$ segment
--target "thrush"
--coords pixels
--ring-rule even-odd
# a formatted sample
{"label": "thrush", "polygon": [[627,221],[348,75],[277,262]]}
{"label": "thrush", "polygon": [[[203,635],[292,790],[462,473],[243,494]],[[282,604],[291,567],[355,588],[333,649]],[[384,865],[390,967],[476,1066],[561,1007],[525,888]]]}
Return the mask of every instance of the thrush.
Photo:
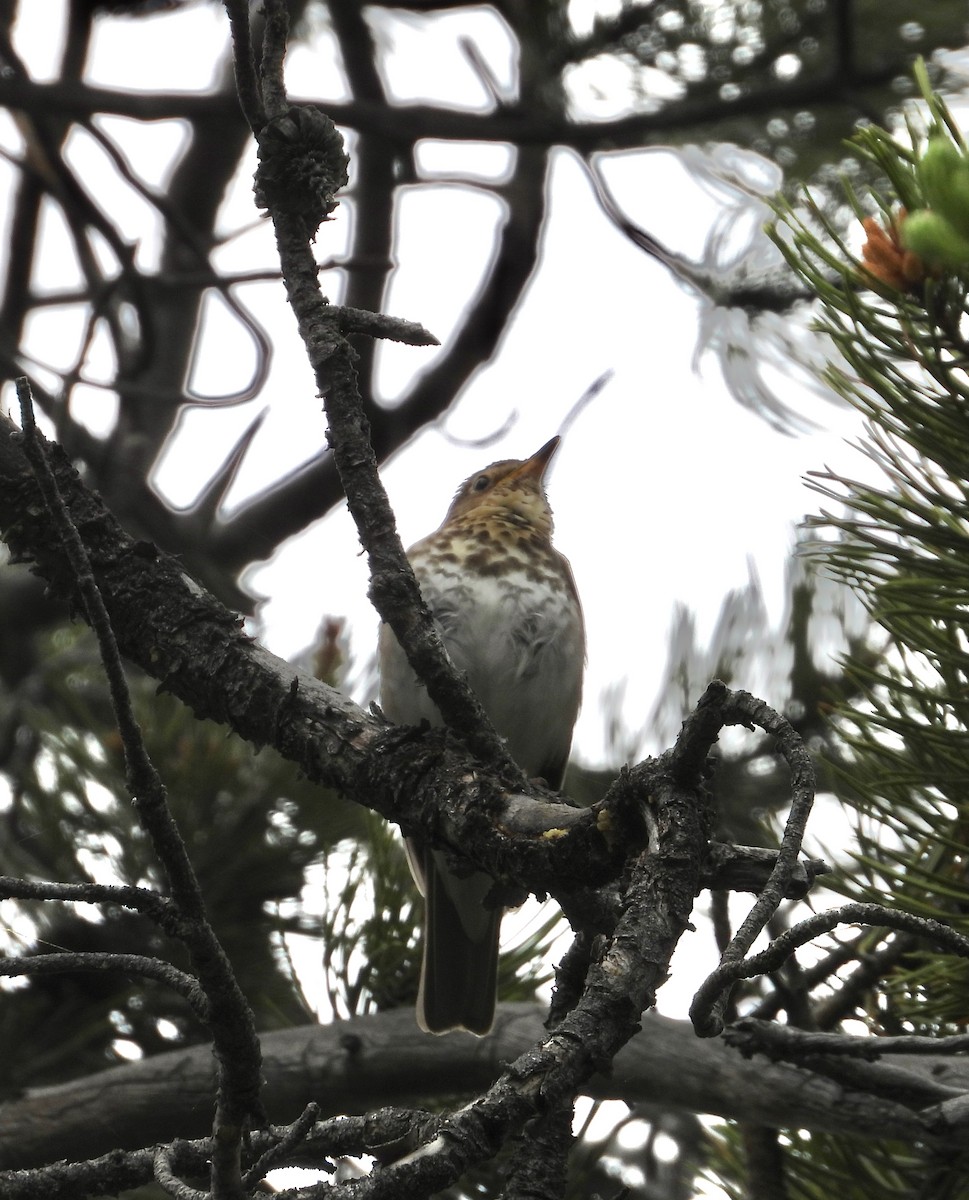
{"label": "thrush", "polygon": [[[580,702],[585,653],[583,619],[570,564],[552,545],[553,520],[542,480],[561,439],[554,437],[527,460],[500,460],[466,480],[458,490],[441,527],[409,549],[408,556],[454,666],[463,673],[517,763],[528,777],[542,778],[555,790],[561,786]],[[446,855],[411,839],[407,851],[412,873],[426,900],[422,968],[416,1016],[421,1028],[434,1034],[462,1028],[481,1036],[489,1032],[494,1020],[501,908],[488,903],[494,880],[480,870],[460,875],[449,868]],[[382,709],[391,720],[400,724],[441,723],[440,716],[387,625],[380,627],[379,658]]]}

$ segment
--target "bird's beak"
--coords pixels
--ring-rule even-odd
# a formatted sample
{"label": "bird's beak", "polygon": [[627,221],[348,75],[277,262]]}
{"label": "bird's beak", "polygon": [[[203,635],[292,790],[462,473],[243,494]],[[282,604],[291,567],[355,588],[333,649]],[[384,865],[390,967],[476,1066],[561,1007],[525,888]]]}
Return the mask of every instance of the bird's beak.
{"label": "bird's beak", "polygon": [[557,435],[552,438],[514,471],[513,477],[520,479],[533,479],[540,482],[561,441],[561,437]]}

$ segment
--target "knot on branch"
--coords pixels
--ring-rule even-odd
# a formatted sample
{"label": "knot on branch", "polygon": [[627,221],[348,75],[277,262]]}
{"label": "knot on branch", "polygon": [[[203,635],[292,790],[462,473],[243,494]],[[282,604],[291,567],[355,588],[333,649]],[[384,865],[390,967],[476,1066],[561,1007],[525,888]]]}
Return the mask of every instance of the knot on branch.
{"label": "knot on branch", "polygon": [[258,138],[259,165],[255,174],[254,188],[256,204],[261,208],[274,208],[303,218],[311,235],[337,206],[336,193],[348,183],[348,159],[342,136],[330,118],[313,106],[293,106],[266,124]]}

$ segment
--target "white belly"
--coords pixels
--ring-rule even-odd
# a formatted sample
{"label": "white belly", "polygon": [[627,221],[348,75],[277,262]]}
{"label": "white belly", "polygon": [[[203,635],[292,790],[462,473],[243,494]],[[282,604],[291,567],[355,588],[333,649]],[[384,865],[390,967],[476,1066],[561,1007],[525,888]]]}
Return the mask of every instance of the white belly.
{"label": "white belly", "polygon": [[[421,578],[421,586],[455,666],[464,673],[500,735],[506,739],[512,755],[528,776],[539,775],[549,763],[566,758],[579,705],[584,661],[584,640],[580,608],[571,593],[553,592],[545,581],[537,582],[522,572],[495,578],[474,575],[472,588],[465,573],[456,571],[450,576],[437,572],[433,583]],[[388,626],[381,627],[381,705],[389,719],[403,724],[440,723],[439,714],[413,673]]]}

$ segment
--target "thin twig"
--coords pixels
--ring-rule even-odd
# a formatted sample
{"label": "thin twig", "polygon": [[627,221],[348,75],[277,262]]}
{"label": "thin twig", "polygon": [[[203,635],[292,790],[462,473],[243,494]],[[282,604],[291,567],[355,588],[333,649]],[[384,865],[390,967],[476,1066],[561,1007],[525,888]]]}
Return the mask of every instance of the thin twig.
{"label": "thin twig", "polygon": [[21,410],[26,452],[72,568],[88,620],[97,638],[123,745],[127,786],[140,819],[150,835],[169,882],[173,898],[186,915],[199,917],[204,907],[196,876],[169,811],[164,788],[150,760],[134,713],[118,646],[82,541],[68,514],[37,433],[29,382],[22,376],[16,384]]}
{"label": "thin twig", "polygon": [[265,20],[261,63],[259,70],[259,82],[267,119],[271,120],[282,115],[288,107],[283,71],[289,31],[289,16],[284,0],[265,0]]}
{"label": "thin twig", "polygon": [[[192,865],[168,805],[165,789],[151,761],[133,711],[118,645],[84,545],[63,501],[37,432],[28,380],[17,379],[17,392],[23,416],[25,450],[73,571],[89,623],[97,636],[123,746],[127,784],[137,813],[166,874],[173,898],[186,919],[180,934],[190,953],[209,1004],[208,1018],[219,1068],[214,1137],[219,1153],[213,1160],[213,1190],[232,1196],[241,1194],[241,1173],[238,1160],[243,1128],[251,1120],[263,1120],[260,1100],[261,1058],[253,1014],[240,990],[228,960],[206,918],[204,904]],[[234,1163],[234,1177],[220,1187],[216,1160],[224,1166],[228,1154]]]}
{"label": "thin twig", "polygon": [[748,958],[723,962],[702,984],[695,997],[691,1015],[696,1023],[695,1008],[700,1015],[737,980],[748,978],[777,969],[795,950],[821,934],[829,933],[842,924],[856,924],[894,929],[917,935],[960,957],[969,958],[969,939],[940,921],[890,909],[877,904],[851,903],[839,908],[822,912],[800,922],[771,942],[765,950]]}
{"label": "thin twig", "polygon": [[342,330],[346,333],[358,333],[415,346],[435,346],[440,344],[437,338],[418,323],[361,309],[343,306],[336,309]]}
{"label": "thin twig", "polygon": [[715,1036],[722,1031],[730,984],[753,973],[745,970],[745,956],[789,890],[796,869],[808,817],[813,806],[816,784],[813,762],[801,738],[787,720],[764,703],[745,692],[732,692],[716,680],[708,689],[677,742],[677,749],[686,736],[694,716],[703,723],[703,735],[693,749],[683,749],[686,762],[694,762],[704,745],[711,745],[717,723],[760,728],[773,737],[791,772],[792,804],[775,864],[766,885],[722,954],[720,965],[699,987],[689,1013],[700,1036]]}
{"label": "thin twig", "polygon": [[84,971],[110,971],[154,980],[167,986],[186,1000],[199,1020],[208,1025],[210,1018],[210,1007],[204,992],[194,977],[159,959],[135,954],[79,952],[41,954],[11,958],[0,958],[0,977],[39,976]]}
{"label": "thin twig", "polygon": [[256,73],[249,16],[250,6],[248,0],[224,0],[233,42],[233,55],[236,83],[240,106],[253,132],[258,133],[266,123],[266,114]]}
{"label": "thin twig", "polygon": [[8,876],[0,876],[0,899],[55,900],[89,904],[112,903],[141,913],[153,920],[167,933],[177,937],[181,918],[177,907],[171,900],[148,889],[122,885],[103,885],[92,883],[67,884],[56,882],[27,880]]}
{"label": "thin twig", "polygon": [[315,1127],[319,1117],[319,1105],[312,1101],[306,1107],[298,1119],[284,1131],[275,1144],[270,1146],[244,1175],[243,1182],[245,1187],[250,1189],[257,1185],[272,1168],[287,1160],[293,1151],[304,1142]]}
{"label": "thin twig", "polygon": [[[81,1195],[115,1195],[157,1180],[157,1172],[176,1189],[186,1187],[177,1176],[196,1176],[205,1174],[212,1154],[211,1137],[190,1141],[178,1139],[166,1148],[160,1160],[155,1146],[131,1150],[115,1149],[97,1158],[73,1162],[62,1162],[28,1170],[0,1171],[0,1194],[6,1200],[34,1200],[41,1194],[45,1200],[74,1200]],[[263,1163],[269,1154],[276,1154],[273,1166],[300,1166],[324,1169],[329,1158],[379,1153],[385,1146],[414,1144],[440,1124],[440,1120],[419,1110],[385,1109],[378,1114],[330,1118],[313,1124],[298,1140],[290,1136],[302,1119],[290,1126],[272,1126],[251,1134],[251,1149]],[[288,1148],[281,1158],[277,1152],[284,1142]],[[181,1194],[191,1196],[193,1189]]]}
{"label": "thin twig", "polygon": [[[809,1012],[813,1026],[819,1030],[829,1030],[858,1010],[863,1004],[864,1000],[879,983],[887,978],[895,965],[913,950],[917,939],[912,935],[895,935],[884,945],[872,950],[864,950],[861,945],[865,935],[870,940],[872,936],[869,930],[855,942],[859,949],[856,965],[843,977],[839,978],[839,986],[830,994],[814,1001]],[[814,977],[805,972],[805,984]],[[762,1015],[756,1012],[752,1016]]]}
{"label": "thin twig", "polygon": [[161,1146],[154,1153],[154,1179],[165,1193],[177,1200],[211,1200],[209,1193],[203,1192],[190,1186],[177,1177],[173,1164],[173,1155],[172,1148],[168,1146]]}
{"label": "thin twig", "polygon": [[[802,1005],[821,983],[823,983],[847,964],[856,960],[864,942],[872,936],[870,931],[864,930],[849,941],[839,942],[827,951],[822,959],[803,970],[798,980],[798,987],[804,994],[799,998]],[[765,1020],[775,1017],[780,1010],[787,1008],[791,997],[777,990],[757,1002],[755,1007],[747,1013],[747,1017]],[[817,1008],[813,1008],[811,1014],[813,1023],[817,1023]],[[824,1028],[825,1024],[819,1024],[819,1028]]]}
{"label": "thin twig", "polygon": [[[969,1033],[942,1037],[910,1035],[870,1037],[806,1031],[768,1021],[743,1018],[730,1027],[725,1036],[729,1044],[738,1046],[746,1053],[762,1049],[774,1055],[779,1051],[782,1058],[794,1060],[819,1055],[853,1057],[873,1062],[885,1054],[905,1054],[915,1056],[945,1056],[969,1053]],[[964,1095],[964,1089],[960,1087],[958,1092]]]}

